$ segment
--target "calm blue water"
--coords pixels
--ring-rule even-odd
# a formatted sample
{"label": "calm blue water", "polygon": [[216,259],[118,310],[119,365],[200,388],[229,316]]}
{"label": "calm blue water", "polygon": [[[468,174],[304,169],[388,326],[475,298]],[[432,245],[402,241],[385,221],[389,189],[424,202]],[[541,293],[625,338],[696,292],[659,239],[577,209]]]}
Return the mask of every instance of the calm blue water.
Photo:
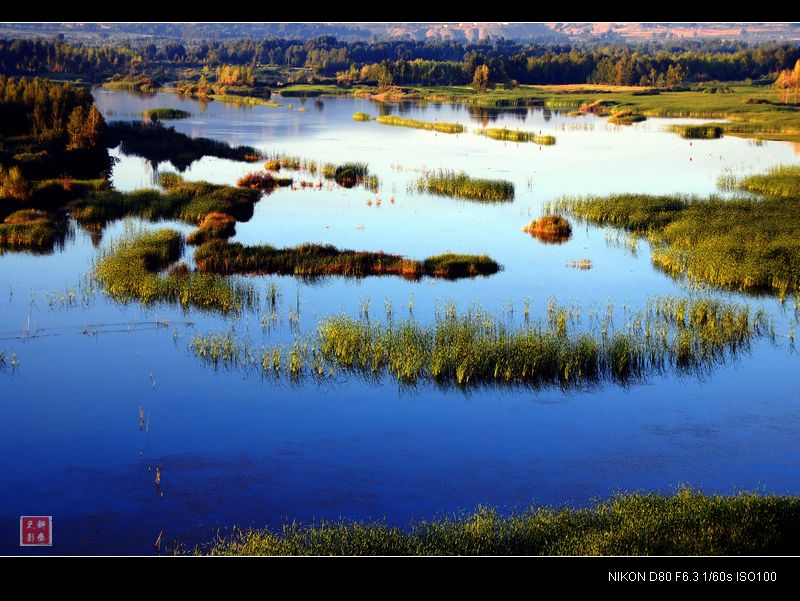
{"label": "calm blue water", "polygon": [[[467,133],[456,136],[352,121],[355,110],[378,115],[378,104],[356,98],[280,99],[284,106],[243,108],[215,102],[207,105],[163,93],[152,97],[96,90],[96,102],[108,119],[131,119],[148,107],[178,107],[192,112],[192,118],[173,123],[178,131],[327,162],[364,161],[383,183],[377,196],[362,189],[280,190],[261,200],[251,221],[237,225],[237,241],[286,245],[315,241],[356,249],[394,251],[417,259],[447,251],[491,254],[505,269],[493,277],[451,282],[394,278],[332,279],[309,283],[289,277],[250,278],[262,292],[271,281],[281,288],[277,325],[267,332],[260,325],[265,308],[232,319],[166,306],[119,305],[85,284],[98,252],[129,229],[164,226],[133,221],[111,224],[95,247],[89,234],[76,227],[63,249],[45,257],[12,252],[0,256],[0,351],[17,356],[20,365],[0,370],[0,553],[150,554],[160,531],[166,544],[196,545],[233,526],[278,526],[288,520],[372,518],[398,524],[490,504],[508,512],[534,503],[584,505],[619,490],[673,490],[682,483],[725,494],[743,489],[800,494],[797,443],[800,426],[798,358],[784,337],[756,343],[750,354],[703,377],[659,377],[625,388],[608,384],[583,391],[486,389],[466,392],[427,385],[403,389],[387,377],[379,384],[341,375],[324,382],[262,379],[258,374],[210,369],[191,356],[186,345],[193,334],[231,330],[258,345],[293,339],[288,316],[299,305],[301,332],[313,331],[318,317],[342,311],[355,316],[366,302],[372,316],[383,318],[388,301],[396,317],[407,315],[412,296],[414,317],[427,322],[451,299],[461,311],[474,302],[519,321],[526,298],[533,318],[545,316],[548,299],[604,308],[611,299],[623,321],[623,307],[641,308],[650,295],[685,294],[688,288],[652,268],[646,243],[634,255],[606,240],[606,230],[579,225],[566,245],[544,245],[519,230],[560,194],[626,192],[710,194],[721,173],[751,173],[798,159],[789,143],[752,143],[734,138],[690,142],[663,131],[664,119],[619,129],[591,116],[574,118],[533,110],[476,114],[450,105],[383,107],[419,119],[463,122],[469,129],[492,124],[555,134],[555,147],[504,143]],[[408,192],[408,186],[426,168],[450,168],[515,182],[515,202],[488,206]],[[19,550],[18,518],[24,514],[54,515],[54,547],[44,551]],[[113,183],[122,190],[152,185],[155,172],[175,169],[118,154]],[[184,177],[230,183],[256,166],[205,157],[186,170]],[[778,333],[786,335],[793,320],[791,302],[717,294],[773,313]],[[571,270],[564,263],[585,257],[594,261],[591,271]],[[149,419],[149,429],[139,430],[139,407]],[[168,223],[187,233],[187,225]]]}

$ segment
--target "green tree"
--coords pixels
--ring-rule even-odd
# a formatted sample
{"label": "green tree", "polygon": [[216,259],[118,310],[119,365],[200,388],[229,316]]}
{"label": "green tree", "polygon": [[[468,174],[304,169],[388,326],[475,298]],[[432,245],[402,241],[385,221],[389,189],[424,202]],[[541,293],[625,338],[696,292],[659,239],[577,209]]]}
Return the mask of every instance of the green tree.
{"label": "green tree", "polygon": [[475,70],[472,83],[474,89],[480,92],[484,92],[488,89],[489,81],[489,69],[487,65],[484,64],[477,67]]}
{"label": "green tree", "polygon": [[669,88],[675,86],[683,81],[684,77],[685,77],[684,72],[680,66],[681,65],[670,65],[667,70],[666,77],[666,83]]}
{"label": "green tree", "polygon": [[67,131],[69,139],[68,149],[93,149],[99,144],[102,134],[104,122],[102,116],[94,105],[85,110],[80,107],[75,107],[71,113],[67,125]]}
{"label": "green tree", "polygon": [[19,168],[15,166],[7,170],[0,165],[0,198],[8,198],[23,201],[27,200],[31,194],[31,187],[27,180],[23,177]]}

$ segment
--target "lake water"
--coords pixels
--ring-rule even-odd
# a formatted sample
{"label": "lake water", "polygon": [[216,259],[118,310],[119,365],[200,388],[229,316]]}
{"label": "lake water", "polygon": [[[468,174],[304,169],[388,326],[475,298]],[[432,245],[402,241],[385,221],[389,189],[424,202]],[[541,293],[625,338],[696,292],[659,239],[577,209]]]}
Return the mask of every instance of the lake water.
{"label": "lake water", "polygon": [[[714,295],[763,308],[774,316],[779,338],[757,342],[750,353],[702,377],[659,376],[625,387],[607,383],[589,390],[443,389],[431,384],[402,388],[388,376],[380,384],[342,375],[319,382],[264,379],[253,373],[208,368],[186,348],[193,334],[231,330],[260,346],[294,338],[288,315],[299,306],[301,332],[313,331],[318,317],[341,312],[356,316],[366,302],[371,315],[382,320],[388,301],[396,318],[407,315],[412,297],[414,318],[427,324],[448,300],[464,311],[472,302],[519,322],[527,298],[534,318],[545,316],[548,300],[605,308],[607,301],[635,311],[652,295],[686,294],[690,287],[652,268],[646,242],[634,254],[607,240],[608,230],[578,224],[567,244],[545,245],[520,231],[546,201],[565,195],[621,192],[711,194],[720,175],[750,173],[799,160],[792,144],[727,138],[689,141],[662,130],[667,123],[698,121],[653,119],[630,127],[615,127],[594,116],[576,118],[538,109],[484,112],[446,104],[383,105],[354,98],[278,99],[282,107],[205,104],[165,93],[149,96],[95,89],[96,103],[107,119],[135,119],[146,108],[175,107],[192,112],[191,118],[169,123],[181,132],[325,162],[362,161],[382,180],[378,195],[359,188],[281,189],[259,201],[251,221],[237,224],[236,241],[280,246],[319,241],[357,250],[387,251],[419,259],[446,251],[489,254],[504,267],[496,276],[456,281],[333,278],[310,282],[290,277],[251,277],[262,294],[269,282],[280,287],[279,323],[267,332],[261,325],[264,309],[229,318],[170,306],[120,305],[84,283],[98,254],[127,229],[165,226],[132,221],[110,224],[99,241],[74,225],[64,247],[47,256],[11,252],[0,255],[0,349],[20,362],[0,370],[0,554],[19,554],[19,515],[54,515],[54,547],[25,553],[96,554],[151,554],[160,532],[165,545],[202,543],[235,525],[243,528],[322,519],[381,519],[397,525],[490,504],[507,513],[536,504],[584,506],[618,491],[651,490],[670,492],[682,484],[728,495],[740,490],[800,494],[798,357],[784,336],[794,321],[792,303],[714,291]],[[513,181],[517,192],[514,202],[484,205],[407,191],[423,170],[442,168]],[[458,121],[471,129],[485,126],[518,128],[557,136],[555,146],[506,143],[468,133],[451,135],[351,120],[355,111],[400,114],[422,120]],[[114,186],[122,190],[152,186],[156,173],[175,169],[115,152]],[[183,177],[230,184],[259,166],[206,157],[187,168]],[[591,258],[591,270],[569,269],[567,261]],[[139,429],[139,407],[149,419],[149,428]],[[166,223],[188,233],[187,224]]]}

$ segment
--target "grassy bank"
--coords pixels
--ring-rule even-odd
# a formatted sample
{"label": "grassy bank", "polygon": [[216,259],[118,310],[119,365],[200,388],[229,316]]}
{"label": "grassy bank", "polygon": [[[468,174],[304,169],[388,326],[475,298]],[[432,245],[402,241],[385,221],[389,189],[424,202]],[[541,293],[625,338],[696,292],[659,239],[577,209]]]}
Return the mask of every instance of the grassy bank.
{"label": "grassy bank", "polygon": [[752,339],[773,335],[772,327],[762,312],[752,314],[748,306],[724,303],[708,298],[652,298],[646,310],[626,317],[626,328],[614,331],[613,311],[590,317],[590,330],[578,329],[579,316],[573,308],[559,306],[553,301],[548,307],[547,321],[515,327],[475,306],[460,316],[452,304],[428,326],[411,319],[383,323],[372,321],[363,313],[358,320],[342,314],[322,319],[313,335],[296,339],[292,348],[279,347],[263,349],[259,357],[247,344],[236,342],[230,334],[195,336],[189,348],[201,359],[217,366],[222,348],[231,354],[225,364],[243,367],[260,367],[266,375],[286,373],[294,377],[306,374],[321,377],[340,369],[374,378],[386,374],[406,384],[429,380],[443,386],[506,385],[575,387],[605,381],[625,383],[668,371],[701,373],[747,350]]}
{"label": "grassy bank", "polygon": [[403,529],[380,522],[323,522],[311,525],[286,524],[280,531],[251,529],[192,550],[195,554],[226,555],[793,555],[800,553],[800,542],[795,534],[800,528],[800,498],[742,493],[735,496],[708,495],[689,489],[681,489],[677,494],[667,496],[655,493],[619,494],[585,509],[532,507],[522,513],[504,516],[495,509],[480,507],[474,512],[414,523]]}
{"label": "grassy bank", "polygon": [[435,277],[454,278],[493,274],[499,270],[499,265],[487,256],[445,254],[419,261],[382,252],[343,250],[330,245],[304,244],[287,248],[276,248],[269,245],[245,246],[240,243],[228,243],[218,239],[199,246],[194,257],[200,272],[224,274],[240,273],[253,274],[280,274],[310,276],[340,275],[358,277],[377,275],[396,275],[413,279],[426,275]]}
{"label": "grassy bank", "polygon": [[421,192],[426,192],[437,195],[454,197],[489,202],[497,202],[514,200],[514,187],[512,183],[505,180],[498,180],[473,178],[463,172],[443,171],[430,173],[416,182],[416,189]]}
{"label": "grassy bank", "polygon": [[[647,117],[681,117],[722,119],[730,121],[712,124],[722,128],[725,135],[774,140],[800,141],[800,112],[794,106],[779,103],[779,92],[771,87],[734,83],[729,86],[729,93],[710,94],[700,90],[656,90],[626,86],[596,85],[546,85],[536,86],[522,85],[512,89],[495,89],[481,93],[469,86],[419,86],[404,88],[404,97],[425,101],[462,103],[482,107],[515,107],[538,106],[553,108],[577,108],[600,103]],[[353,90],[338,88],[335,93],[368,95],[378,99],[376,88],[361,87]],[[335,86],[328,86],[325,93],[333,93]]]}
{"label": "grassy bank", "polygon": [[52,251],[57,242],[63,239],[66,232],[66,224],[64,220],[44,211],[33,209],[24,209],[10,213],[0,224],[0,253],[5,249],[34,251],[35,252],[47,252]]}
{"label": "grassy bank", "polygon": [[178,260],[183,252],[183,237],[176,230],[162,229],[156,231],[123,237],[98,259],[95,266],[94,276],[105,292],[118,301],[125,303],[137,300],[146,305],[158,302],[178,303],[185,308],[193,307],[225,313],[237,312],[244,308],[249,308],[257,305],[257,295],[251,285],[230,281],[215,275],[191,273],[185,265],[177,267],[167,274],[158,273]]}
{"label": "grassy bank", "polygon": [[800,168],[778,168],[765,174],[738,179],[727,178],[722,182],[731,187],[757,192],[770,192],[762,197],[725,199],[717,197],[653,196],[638,194],[617,194],[605,197],[562,198],[552,203],[548,209],[569,212],[578,218],[597,225],[609,225],[648,237],[651,245],[653,263],[673,276],[687,276],[689,280],[735,290],[772,293],[782,296],[800,291],[800,238],[796,235],[800,228],[800,197],[794,192],[800,188]]}

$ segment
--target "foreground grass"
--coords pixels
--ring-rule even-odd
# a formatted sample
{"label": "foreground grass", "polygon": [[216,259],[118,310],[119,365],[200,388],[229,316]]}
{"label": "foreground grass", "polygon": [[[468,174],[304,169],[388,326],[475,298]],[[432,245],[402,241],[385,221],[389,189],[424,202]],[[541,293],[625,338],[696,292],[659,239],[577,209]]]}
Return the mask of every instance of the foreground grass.
{"label": "foreground grass", "polygon": [[684,299],[668,297],[652,299],[645,311],[626,317],[627,327],[614,331],[613,310],[590,319],[594,327],[588,331],[573,330],[576,324],[576,311],[550,302],[547,322],[514,327],[475,306],[459,317],[453,304],[429,326],[410,319],[383,323],[371,321],[366,313],[355,319],[343,314],[323,318],[313,334],[296,340],[291,348],[277,347],[264,349],[260,355],[228,334],[196,336],[189,347],[197,357],[214,365],[260,368],[265,374],[311,375],[322,378],[337,368],[375,378],[386,373],[405,384],[428,380],[444,386],[497,385],[553,386],[570,387],[605,381],[622,383],[669,371],[703,373],[720,363],[747,350],[752,339],[775,335],[763,312],[752,313],[747,305],[728,304],[709,298]]}
{"label": "foreground grass", "polygon": [[480,507],[473,513],[413,523],[405,530],[379,522],[323,522],[312,525],[287,524],[279,531],[251,529],[194,549],[193,554],[224,555],[629,555],[794,555],[800,553],[800,540],[796,535],[800,525],[800,498],[784,496],[764,496],[752,493],[742,493],[735,496],[708,495],[689,489],[681,489],[677,494],[666,496],[655,493],[618,494],[587,509],[532,507],[519,514],[503,516],[495,509]]}
{"label": "foreground grass", "polygon": [[548,135],[538,135],[532,132],[516,130],[512,130],[504,128],[490,128],[486,129],[476,129],[475,133],[492,139],[516,142],[532,142],[541,145],[552,145],[556,143],[556,136]]}
{"label": "foreground grass", "polygon": [[418,278],[424,275],[447,278],[469,277],[496,273],[500,266],[488,256],[447,254],[436,256],[420,261],[382,252],[343,250],[330,245],[306,244],[280,249],[269,245],[245,246],[240,243],[229,243],[222,240],[213,240],[199,246],[195,253],[195,260],[200,272],[226,274],[238,273],[255,274],[283,274],[307,276],[318,276],[339,275],[361,277],[373,275],[397,275],[412,279]]}
{"label": "foreground grass", "polygon": [[489,202],[508,201],[513,200],[515,191],[513,183],[503,180],[473,178],[463,172],[441,171],[430,173],[416,182],[416,189],[421,192],[426,192],[439,195]]}
{"label": "foreground grass", "polygon": [[158,302],[178,303],[185,308],[194,307],[226,313],[237,312],[244,308],[254,307],[257,302],[257,297],[253,286],[237,282],[232,282],[216,275],[191,273],[185,265],[166,275],[158,273],[179,259],[183,251],[183,237],[176,230],[162,229],[157,231],[127,236],[121,239],[96,261],[94,276],[106,293],[121,302],[138,301],[146,305]]}
{"label": "foreground grass", "polygon": [[617,194],[605,197],[562,198],[552,203],[548,209],[568,212],[580,219],[599,225],[611,225],[648,238],[651,244],[653,263],[674,276],[687,276],[690,280],[733,290],[774,293],[782,296],[800,291],[800,211],[800,168],[778,168],[766,174],[739,179],[726,178],[723,183],[730,187],[769,194],[759,198],[743,198],[725,199],[717,197],[655,196],[636,194]]}

